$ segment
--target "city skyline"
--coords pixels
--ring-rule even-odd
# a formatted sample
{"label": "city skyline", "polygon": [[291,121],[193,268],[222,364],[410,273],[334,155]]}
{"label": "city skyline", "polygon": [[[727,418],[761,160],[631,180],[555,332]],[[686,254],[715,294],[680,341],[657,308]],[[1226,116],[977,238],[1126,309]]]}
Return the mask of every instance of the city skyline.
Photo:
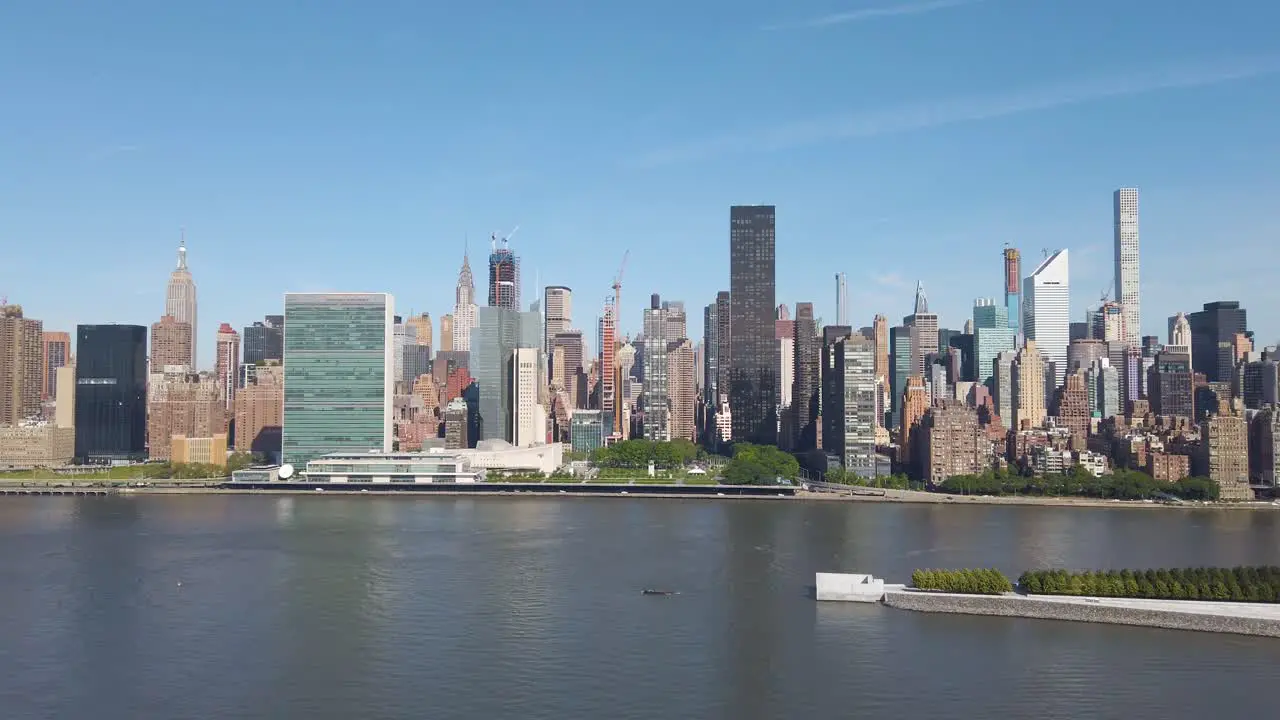
{"label": "city skyline", "polygon": [[[580,33],[616,25],[618,9],[594,8],[571,15],[557,3],[492,19],[465,8],[443,29],[433,28],[427,11],[303,13],[289,19],[305,26],[338,22],[348,29],[361,71],[386,80],[371,85],[341,72],[351,59],[312,38],[265,38],[258,29],[284,18],[279,8],[229,3],[226,16],[252,15],[259,23],[214,22],[193,8],[173,8],[154,17],[88,7],[75,27],[58,27],[56,11],[37,5],[17,10],[4,45],[41,73],[0,70],[18,110],[0,121],[0,156],[23,171],[0,181],[0,237],[14,240],[0,275],[0,292],[55,331],[106,321],[149,325],[158,319],[175,242],[184,226],[200,296],[199,365],[212,366],[215,328],[223,321],[238,329],[280,308],[284,292],[360,289],[386,291],[437,318],[451,308],[458,262],[465,243],[521,226],[511,245],[526,265],[522,297],[540,297],[532,278],[576,288],[581,327],[589,328],[625,250],[631,250],[624,298],[656,293],[701,307],[728,283],[727,272],[702,269],[724,255],[723,207],[762,201],[778,206],[778,302],[811,302],[827,323],[837,317],[826,271],[847,273],[851,325],[865,325],[876,312],[896,319],[910,310],[910,289],[922,281],[944,326],[959,327],[976,296],[999,298],[997,254],[1005,242],[1022,250],[1024,271],[1040,262],[1042,248],[1071,249],[1073,322],[1113,280],[1110,193],[1123,186],[1142,189],[1142,334],[1161,334],[1167,317],[1222,298],[1253,308],[1260,341],[1280,338],[1273,260],[1236,262],[1262,253],[1274,232],[1275,146],[1268,134],[1280,66],[1266,32],[1280,9],[1257,3],[1175,10],[1150,3],[1023,3],[995,0],[940,11],[813,24],[804,19],[859,9],[735,5],[734,20],[713,4],[685,10],[679,28],[635,27],[600,50],[599,72],[634,78],[633,87],[603,89],[584,71],[552,83],[568,56],[538,31]],[[518,64],[502,53],[458,71],[474,77],[473,89],[423,90],[429,104],[469,108],[450,120],[397,89],[453,79],[422,71],[485,36],[529,27]],[[779,96],[757,117],[728,122],[718,110],[742,82],[766,72]],[[182,60],[141,64],[143,48],[171,49],[182,35]],[[634,336],[642,323],[641,304],[624,303],[620,330]],[[721,68],[700,67],[709,44],[735,60]],[[245,48],[245,64],[217,63],[228,46]],[[403,262],[405,248],[428,249],[433,263]],[[303,61],[285,70],[268,62],[282,51]],[[55,261],[76,292],[49,283]],[[56,49],[36,40],[56,26],[62,40]],[[516,91],[502,83],[519,64]],[[695,312],[688,334],[702,336]]]}

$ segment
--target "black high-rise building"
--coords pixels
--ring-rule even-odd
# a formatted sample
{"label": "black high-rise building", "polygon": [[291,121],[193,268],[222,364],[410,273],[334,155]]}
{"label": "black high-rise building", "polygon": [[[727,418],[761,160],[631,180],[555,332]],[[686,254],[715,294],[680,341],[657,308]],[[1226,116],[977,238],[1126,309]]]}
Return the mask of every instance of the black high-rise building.
{"label": "black high-rise building", "polygon": [[1205,374],[1207,382],[1228,382],[1233,379],[1235,363],[1234,352],[1234,340],[1237,333],[1247,333],[1246,312],[1237,301],[1220,301],[1205,304],[1202,311],[1191,313],[1188,318],[1192,338],[1191,357],[1193,371]]}
{"label": "black high-rise building", "polygon": [[257,364],[267,360],[283,361],[283,339],[284,317],[280,315],[267,315],[264,322],[255,322],[250,326],[243,328],[242,342],[243,364],[248,365]]}
{"label": "black high-rise building", "polygon": [[729,393],[733,440],[773,445],[777,438],[778,370],[780,359],[774,324],[776,303],[775,270],[775,206],[733,206],[730,210],[730,314]]}
{"label": "black high-rise building", "polygon": [[101,463],[142,460],[146,458],[146,430],[147,328],[134,325],[80,325],[77,329],[77,351],[75,405],[75,457],[81,463]]}
{"label": "black high-rise building", "polygon": [[798,452],[817,448],[817,421],[819,408],[821,348],[812,303],[799,301],[796,305],[795,332],[793,342],[793,380],[791,408],[793,429],[792,448]]}

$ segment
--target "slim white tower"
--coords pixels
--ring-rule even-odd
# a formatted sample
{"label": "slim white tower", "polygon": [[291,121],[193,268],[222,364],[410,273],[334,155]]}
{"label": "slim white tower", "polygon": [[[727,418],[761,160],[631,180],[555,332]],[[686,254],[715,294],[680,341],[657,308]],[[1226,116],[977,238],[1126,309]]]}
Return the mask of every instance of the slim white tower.
{"label": "slim white tower", "polygon": [[835,275],[836,282],[837,306],[837,312],[836,325],[845,326],[849,325],[849,310],[847,290],[847,281],[845,273],[838,271]]}
{"label": "slim white tower", "polygon": [[1115,299],[1123,306],[1125,340],[1129,345],[1136,346],[1140,344],[1141,327],[1140,322],[1141,311],[1139,269],[1139,194],[1136,188],[1122,188],[1115,191],[1113,197],[1114,233],[1114,273]]}
{"label": "slim white tower", "polygon": [[1035,270],[1024,280],[1023,293],[1024,325],[1026,336],[1047,360],[1055,364],[1055,384],[1060,387],[1065,379],[1067,360],[1067,350],[1070,340],[1069,254],[1067,249],[1062,249],[1045,258]]}

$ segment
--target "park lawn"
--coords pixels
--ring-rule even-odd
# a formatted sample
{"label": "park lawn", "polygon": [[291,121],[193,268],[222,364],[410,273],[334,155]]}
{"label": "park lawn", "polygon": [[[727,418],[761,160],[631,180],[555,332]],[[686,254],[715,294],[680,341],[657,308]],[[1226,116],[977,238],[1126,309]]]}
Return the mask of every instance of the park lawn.
{"label": "park lawn", "polygon": [[711,476],[701,475],[692,475],[684,478],[684,484],[689,485],[715,485],[719,484],[717,480]]}
{"label": "park lawn", "polygon": [[546,483],[559,484],[582,484],[583,479],[579,477],[569,476],[552,476],[545,480]]}
{"label": "park lawn", "polygon": [[677,480],[671,478],[653,477],[654,478],[644,477],[634,479],[635,484],[656,485],[674,485],[679,484]]}
{"label": "park lawn", "polygon": [[599,477],[588,480],[588,484],[608,484],[625,485],[630,484],[631,480],[639,480],[639,478],[597,478]]}
{"label": "park lawn", "polygon": [[142,467],[136,466],[109,467],[99,471],[70,474],[57,473],[47,470],[32,470],[0,473],[0,479],[24,480],[61,481],[77,481],[96,480],[100,481],[121,480],[143,480],[152,479],[146,477]]}

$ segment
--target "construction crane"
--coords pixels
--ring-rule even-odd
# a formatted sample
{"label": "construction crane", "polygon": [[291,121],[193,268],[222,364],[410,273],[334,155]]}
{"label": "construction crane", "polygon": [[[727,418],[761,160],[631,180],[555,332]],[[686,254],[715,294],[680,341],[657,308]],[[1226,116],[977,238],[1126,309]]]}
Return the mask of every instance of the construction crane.
{"label": "construction crane", "polygon": [[492,251],[496,252],[498,248],[498,244],[500,241],[505,250],[511,238],[512,238],[521,227],[518,225],[508,233],[507,233],[499,239],[498,232],[491,233],[491,245]]}
{"label": "construction crane", "polygon": [[614,307],[615,325],[620,317],[620,297],[622,285],[622,281],[629,257],[629,249],[624,252],[624,256],[614,280],[612,286],[614,293]]}
{"label": "construction crane", "polygon": [[1100,303],[1105,304],[1110,301],[1111,296],[1114,289],[1114,279],[1105,291],[1103,291],[1100,298]]}

